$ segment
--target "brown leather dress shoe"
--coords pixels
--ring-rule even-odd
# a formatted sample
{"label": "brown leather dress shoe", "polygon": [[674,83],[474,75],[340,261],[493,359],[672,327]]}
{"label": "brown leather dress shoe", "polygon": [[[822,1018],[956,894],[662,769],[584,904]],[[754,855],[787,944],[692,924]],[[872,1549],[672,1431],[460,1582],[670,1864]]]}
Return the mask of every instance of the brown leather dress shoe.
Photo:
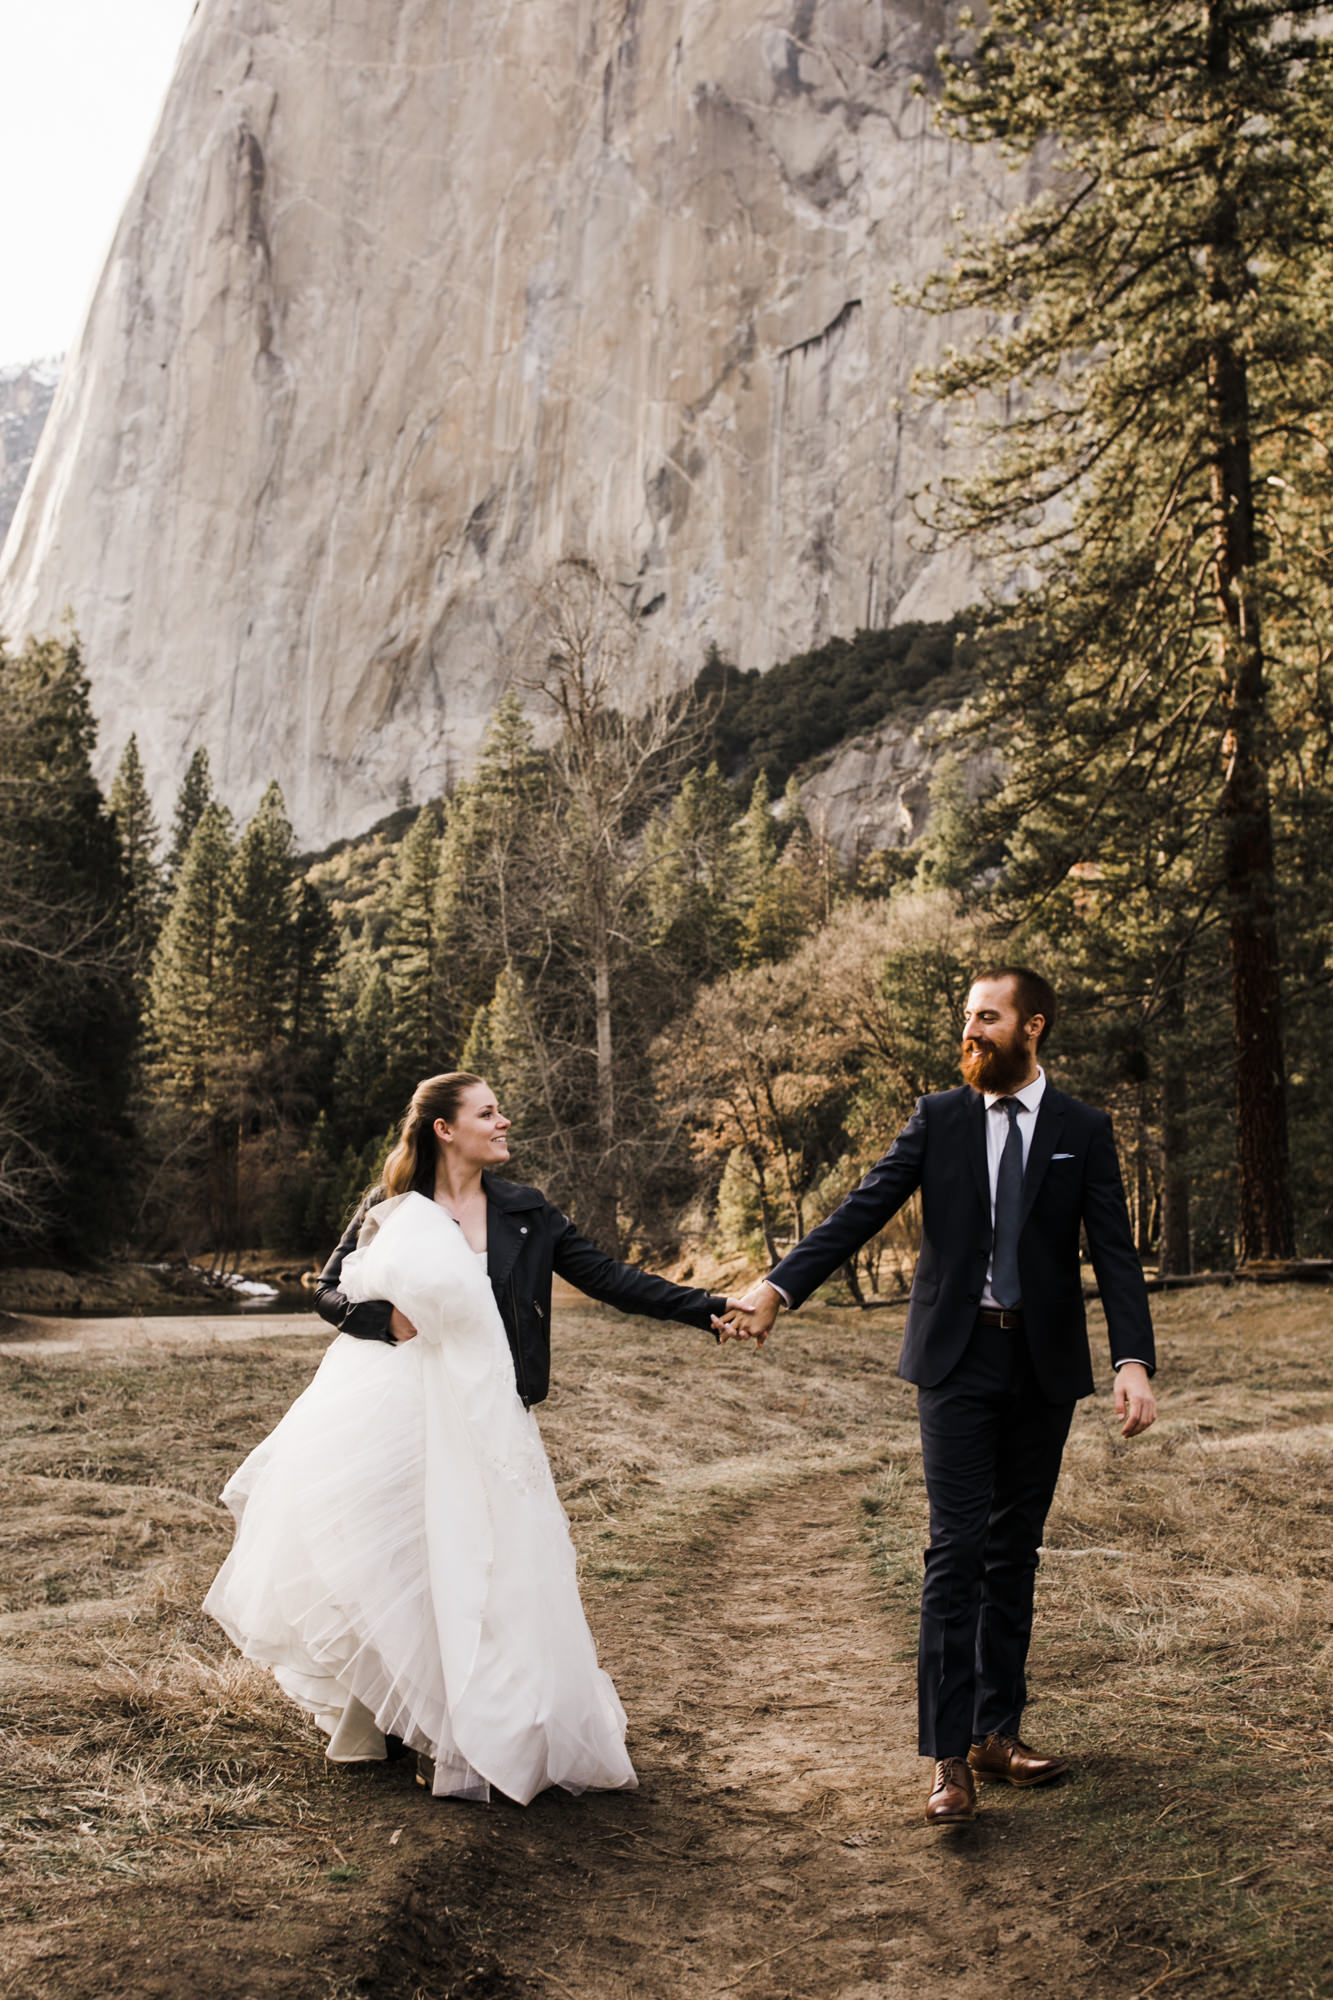
{"label": "brown leather dress shoe", "polygon": [[1066,1774],[1070,1767],[1067,1758],[1040,1756],[1014,1734],[992,1734],[971,1746],[967,1761],[972,1771],[985,1780],[1006,1783],[1019,1788],[1035,1786],[1050,1782]]}
{"label": "brown leather dress shoe", "polygon": [[925,1818],[929,1824],[950,1824],[970,1821],[975,1817],[976,1801],[975,1781],[967,1760],[961,1758],[948,1758],[937,1761],[933,1786],[925,1810]]}

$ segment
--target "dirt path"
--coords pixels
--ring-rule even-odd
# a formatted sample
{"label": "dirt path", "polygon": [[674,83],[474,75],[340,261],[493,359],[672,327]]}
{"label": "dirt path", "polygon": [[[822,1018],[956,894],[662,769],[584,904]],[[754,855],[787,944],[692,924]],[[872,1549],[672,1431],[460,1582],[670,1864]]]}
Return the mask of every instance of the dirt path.
{"label": "dirt path", "polygon": [[58,1356],[81,1354],[115,1355],[140,1350],[203,1346],[270,1339],[276,1335],[301,1335],[327,1341],[329,1331],[316,1314],[275,1316],[238,1309],[226,1314],[162,1314],[110,1317],[0,1314],[0,1354],[36,1361]]}
{"label": "dirt path", "polygon": [[640,1792],[573,1799],[547,1794],[526,1810],[437,1807],[405,1833],[404,1900],[364,1974],[374,1995],[534,1992],[596,2000],[718,1995],[874,2000],[948,1993],[965,2000],[1004,1994],[1133,1993],[1081,1944],[1034,1873],[1023,1832],[1050,1800],[991,1789],[972,1828],[931,1831],[921,1819],[923,1765],[914,1754],[912,1666],[885,1658],[893,1642],[858,1543],[858,1499],[865,1478],[822,1476],[734,1509],[727,1528],[694,1556],[688,1593],[677,1598],[643,1584],[604,1600],[595,1624],[630,1711]]}
{"label": "dirt path", "polygon": [[[341,1903],[322,1882],[305,1898],[270,1901],[240,1852],[221,1865],[204,1895],[128,1894],[103,1910],[101,1967],[56,1948],[28,1990],[65,1999],[184,2000],[204,1992],[220,2000],[481,2000],[694,2000],[734,1994],[738,2000],[1043,2000],[1130,2000],[1151,1979],[1151,1959],[1108,1966],[1059,1907],[1063,1869],[1053,1797],[990,1790],[972,1827],[933,1831],[921,1819],[924,1766],[913,1752],[913,1676],[873,1585],[858,1528],[865,1470],[799,1479],[757,1498],[721,1503],[691,1544],[654,1579],[592,1594],[593,1625],[629,1709],[640,1790],[575,1798],[548,1792],[524,1811],[500,1800],[485,1808],[429,1801],[404,1764],[333,1774],[321,1813],[329,1856],[358,1887]],[[1092,1907],[1079,1898],[1071,1914],[1086,1924]],[[111,1947],[129,1931],[134,1941],[123,1958]]]}

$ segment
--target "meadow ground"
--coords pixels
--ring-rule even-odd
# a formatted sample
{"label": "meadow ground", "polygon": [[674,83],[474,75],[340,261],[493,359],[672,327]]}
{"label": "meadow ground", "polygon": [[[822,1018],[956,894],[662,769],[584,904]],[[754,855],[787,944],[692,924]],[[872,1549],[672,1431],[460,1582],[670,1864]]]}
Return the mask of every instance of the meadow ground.
{"label": "meadow ground", "polygon": [[1030,1794],[989,1788],[974,1826],[933,1832],[920,1819],[928,1768],[913,1753],[912,1649],[924,1517],[911,1391],[893,1376],[901,1314],[814,1310],[784,1323],[763,1354],[568,1301],[557,1314],[557,1389],[541,1421],[580,1549],[586,1606],[629,1713],[639,1792],[476,1807],[430,1801],[405,1764],[332,1770],[307,1724],[197,1610],[230,1535],[217,1490],[315,1368],[325,1331],[316,1320],[19,1323],[0,1330],[0,1838],[0,1986],[34,2000],[204,1995],[223,2000],[449,2000],[450,1995],[872,2000],[1081,1995],[1090,2000],[1333,1993],[1328,1894],[1333,1440],[1333,1300],[1321,1289],[1188,1291],[1158,1302],[1164,1418],[1144,1440],[1120,1442],[1105,1398],[1080,1407],[1040,1578],[1028,1735],[1075,1755],[1073,1782]]}

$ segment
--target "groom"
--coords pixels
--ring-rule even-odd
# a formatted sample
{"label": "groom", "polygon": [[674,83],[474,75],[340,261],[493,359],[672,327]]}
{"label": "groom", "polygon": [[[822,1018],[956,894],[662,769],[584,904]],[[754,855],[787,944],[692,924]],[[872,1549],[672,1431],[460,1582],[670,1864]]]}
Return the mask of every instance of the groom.
{"label": "groom", "polygon": [[920,1189],[923,1234],[898,1372],[916,1385],[930,1523],[918,1655],[919,1748],[936,1763],[925,1818],[935,1825],[969,1820],[975,1813],[975,1775],[1024,1787],[1058,1779],[1069,1767],[1063,1758],[1038,1755],[1019,1737],[1038,1553],[1076,1400],[1095,1389],[1080,1277],[1079,1232],[1083,1227],[1106,1316],[1122,1435],[1132,1438],[1154,1422],[1154,1342],[1143,1276],[1133,1242],[1109,1118],[1050,1086],[1037,1056],[1057,1017],[1055,994],[1044,978],[1024,968],[1003,967],[980,976],[969,991],[961,1054],[964,1087],[923,1096],[896,1142],[845,1200],[714,1326],[763,1343],[781,1307],[799,1305]]}

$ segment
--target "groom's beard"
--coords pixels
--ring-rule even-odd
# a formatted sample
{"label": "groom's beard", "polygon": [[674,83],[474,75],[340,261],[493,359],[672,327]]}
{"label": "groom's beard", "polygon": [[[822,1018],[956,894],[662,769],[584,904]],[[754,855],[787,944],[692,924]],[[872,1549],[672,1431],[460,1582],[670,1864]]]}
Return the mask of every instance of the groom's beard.
{"label": "groom's beard", "polygon": [[1010,1041],[999,1043],[978,1038],[964,1039],[961,1050],[961,1068],[965,1082],[980,1093],[1005,1096],[1026,1081],[1029,1067],[1029,1055],[1025,1038],[1016,1037]]}

